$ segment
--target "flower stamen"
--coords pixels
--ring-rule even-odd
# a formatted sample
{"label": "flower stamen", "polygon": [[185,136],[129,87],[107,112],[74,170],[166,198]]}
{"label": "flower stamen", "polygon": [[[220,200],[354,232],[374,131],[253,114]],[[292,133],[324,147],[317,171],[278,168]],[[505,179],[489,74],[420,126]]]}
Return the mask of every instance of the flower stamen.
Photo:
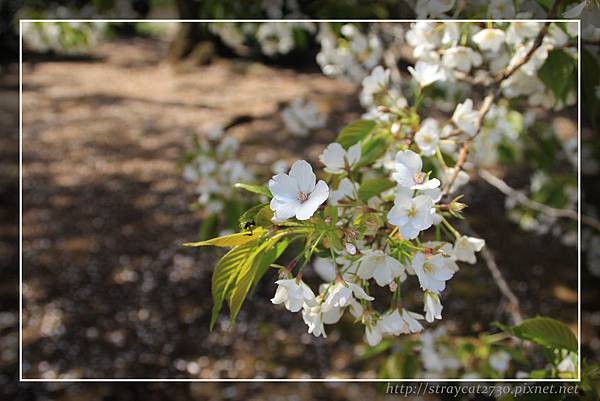
{"label": "flower stamen", "polygon": [[308,194],[304,192],[299,192],[297,196],[297,199],[302,203],[304,203],[309,198],[309,194]]}

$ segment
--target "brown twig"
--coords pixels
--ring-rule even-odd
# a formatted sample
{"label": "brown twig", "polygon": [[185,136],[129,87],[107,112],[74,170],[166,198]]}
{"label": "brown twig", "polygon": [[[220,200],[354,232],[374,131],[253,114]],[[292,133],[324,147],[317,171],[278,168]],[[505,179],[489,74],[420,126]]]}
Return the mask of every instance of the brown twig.
{"label": "brown twig", "polygon": [[[533,200],[529,198],[524,194],[511,187],[503,180],[486,170],[479,170],[478,175],[485,181],[497,189],[508,197],[515,200],[526,207],[552,217],[559,218],[567,218],[575,221],[579,221],[579,216],[576,210],[555,208]],[[581,222],[599,231],[600,231],[600,222],[591,216],[581,215]]]}

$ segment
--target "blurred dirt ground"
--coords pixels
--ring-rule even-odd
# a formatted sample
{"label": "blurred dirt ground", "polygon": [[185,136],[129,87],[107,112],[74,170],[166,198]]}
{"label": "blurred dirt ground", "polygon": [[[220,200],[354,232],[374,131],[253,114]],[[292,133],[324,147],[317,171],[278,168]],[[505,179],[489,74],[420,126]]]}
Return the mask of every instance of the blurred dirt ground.
{"label": "blurred dirt ground", "polygon": [[[217,123],[224,124],[242,116],[248,122],[236,125],[229,133],[242,141],[242,157],[255,168],[264,168],[281,157],[307,157],[314,162],[325,144],[332,140],[340,127],[360,114],[353,85],[325,78],[319,71],[297,71],[227,58],[202,67],[179,70],[161,62],[166,49],[163,43],[138,39],[101,44],[89,59],[39,60],[24,63],[23,121],[24,125],[23,239],[24,293],[23,369],[25,377],[221,378],[234,377],[375,377],[377,363],[356,360],[362,349],[361,334],[344,325],[331,329],[326,340],[308,335],[300,316],[280,311],[268,301],[273,290],[269,276],[245,304],[233,331],[226,330],[225,318],[212,334],[207,331],[211,305],[210,277],[216,254],[180,248],[180,244],[196,237],[200,217],[187,208],[193,197],[190,186],[184,182],[176,163],[190,144],[190,136]],[[505,218],[502,196],[479,182],[466,193],[467,213],[476,232],[483,236],[521,302],[525,316],[549,315],[577,325],[577,302],[576,251],[551,238],[521,232]],[[472,334],[489,328],[489,322],[504,318],[499,308],[499,294],[485,266],[462,267],[446,293],[445,316],[456,317],[460,333]],[[314,100],[329,114],[328,126],[308,139],[291,138],[285,131],[278,112],[286,101],[303,94]],[[191,385],[181,389],[183,400],[209,387]],[[366,397],[356,385],[341,386],[356,393],[357,400]],[[245,394],[253,394],[252,385],[247,385]]]}

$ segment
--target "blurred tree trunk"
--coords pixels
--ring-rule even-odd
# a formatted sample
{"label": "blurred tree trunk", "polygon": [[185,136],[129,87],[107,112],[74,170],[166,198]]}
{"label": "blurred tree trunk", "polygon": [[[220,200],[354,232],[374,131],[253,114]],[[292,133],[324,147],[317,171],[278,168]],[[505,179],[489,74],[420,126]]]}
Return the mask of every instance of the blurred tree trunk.
{"label": "blurred tree trunk", "polygon": [[[204,49],[210,46],[203,42],[210,40],[206,27],[199,23],[181,23],[178,31],[173,41],[170,45],[168,56],[170,62],[178,62],[189,56],[192,52],[197,53],[202,53],[202,57],[210,58],[211,52],[203,51],[199,52],[194,50],[202,44]],[[176,0],[176,4],[180,19],[195,19],[200,17],[201,0]],[[197,60],[201,63],[206,62],[206,60]]]}

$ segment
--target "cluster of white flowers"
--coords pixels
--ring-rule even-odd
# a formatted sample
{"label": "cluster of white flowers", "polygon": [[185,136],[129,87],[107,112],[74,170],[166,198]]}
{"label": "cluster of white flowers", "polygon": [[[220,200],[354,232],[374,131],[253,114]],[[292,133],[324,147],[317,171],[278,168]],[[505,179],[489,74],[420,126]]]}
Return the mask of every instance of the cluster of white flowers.
{"label": "cluster of white flowers", "polygon": [[454,354],[450,348],[441,340],[447,335],[447,328],[442,325],[434,329],[423,332],[420,338],[421,347],[420,354],[422,365],[425,371],[423,377],[429,378],[451,377],[451,373],[457,371],[462,365],[460,361]]}
{"label": "cluster of white flowers", "polygon": [[220,213],[223,209],[224,201],[233,195],[233,184],[240,182],[252,182],[256,179],[252,173],[238,158],[239,143],[233,136],[225,135],[221,126],[214,126],[206,131],[206,137],[199,140],[183,169],[183,176],[185,180],[194,184],[195,191],[198,195],[198,204],[204,207],[208,214]]}
{"label": "cluster of white flowers", "polygon": [[407,102],[399,89],[391,84],[390,75],[390,70],[379,65],[373,69],[371,73],[362,80],[362,89],[360,95],[360,103],[367,111],[364,118],[375,119],[379,119],[384,120],[389,117],[389,114],[380,112],[379,108],[383,106],[390,110],[398,110],[406,107]]}
{"label": "cluster of white flowers", "polygon": [[333,31],[330,25],[326,23],[322,23],[319,30],[318,39],[320,43],[320,51],[317,55],[317,61],[325,75],[345,78],[359,83],[374,67],[378,65],[383,53],[383,46],[378,36],[372,32],[364,33],[355,24],[346,24],[341,27],[339,36]]}
{"label": "cluster of white flowers", "polygon": [[260,24],[256,32],[256,38],[260,44],[262,52],[269,57],[278,54],[287,54],[295,47],[294,36],[294,30],[299,29],[304,30],[308,32],[313,33],[316,29],[314,24],[310,22],[266,22]]}
{"label": "cluster of white flowers", "polygon": [[[421,21],[413,24],[406,35],[406,39],[413,49],[413,56],[418,60],[411,72],[422,88],[438,81],[455,81],[461,78],[461,74],[470,74],[475,68],[487,66],[474,72],[475,76],[488,73],[496,74],[519,63],[534,44],[535,39],[542,28],[542,23],[533,21],[511,22],[506,29],[488,27],[483,29],[476,24],[461,25],[454,23],[437,23]],[[566,32],[556,25],[552,25],[541,46],[536,49],[529,60],[507,79],[502,82],[502,89],[505,96],[511,98],[526,95],[531,106],[562,107],[563,103],[555,98],[538,77],[538,72],[552,49],[561,48],[575,55],[577,48],[565,46],[569,41],[569,37],[577,36],[577,25],[573,23],[566,23]],[[574,91],[567,97],[567,103],[572,105],[575,100]]]}
{"label": "cluster of white flowers", "polygon": [[[450,222],[451,217],[460,217],[463,207],[456,193],[469,181],[469,167],[496,163],[498,148],[506,142],[516,146],[528,121],[535,118],[512,109],[515,96],[535,107],[555,108],[561,106],[538,77],[550,51],[557,48],[570,52],[573,26],[566,23],[565,31],[552,24],[541,45],[525,63],[520,63],[543,27],[540,23],[525,21],[483,26],[472,23],[420,22],[412,24],[404,39],[412,47],[415,65],[408,68],[411,80],[392,79],[393,70],[380,65],[385,51],[382,40],[371,31],[365,33],[355,24],[346,24],[336,33],[329,24],[321,24],[318,37],[322,45],[317,60],[326,75],[362,82],[360,100],[367,114],[324,149],[319,158],[323,166],[324,180],[319,180],[308,161],[298,160],[288,169],[287,161],[281,160],[272,165],[275,174],[267,184],[272,197],[268,206],[274,215],[266,235],[297,235],[306,241],[303,251],[286,267],[278,265],[280,272],[272,302],[302,316],[311,335],[327,337],[326,326],[337,323],[347,311],[356,322],[363,325],[366,341],[373,347],[386,336],[421,333],[426,325],[442,319],[442,296],[449,282],[459,270],[459,263],[474,264],[485,243],[483,239],[462,235]],[[326,122],[313,104],[298,97],[281,113],[287,129],[292,135],[303,136]],[[457,361],[436,352],[425,335],[422,354],[427,371],[457,369]],[[491,82],[501,83],[500,99],[486,109],[485,101],[477,105],[470,91],[477,85],[487,86]],[[420,115],[440,90],[444,92],[447,118]],[[448,12],[454,2],[418,1],[424,14],[433,15]],[[488,365],[500,374],[506,372],[510,363],[506,353],[497,352],[489,356]],[[303,280],[304,270],[311,260],[313,268],[323,282],[312,288]],[[401,290],[410,287],[409,280],[419,287],[419,306],[409,304],[416,297],[404,297]],[[283,53],[278,40],[272,51]],[[510,78],[495,81],[511,70]]]}
{"label": "cluster of white flowers", "polygon": [[[483,28],[475,24],[421,22],[413,23],[405,38],[418,62],[408,69],[414,80],[407,84],[391,81],[391,71],[376,63],[367,67],[356,54],[370,54],[369,37],[352,25],[344,25],[339,38],[325,27],[321,29],[322,49],[318,61],[327,75],[352,77],[355,81],[362,81],[360,101],[367,111],[363,118],[374,120],[378,126],[388,131],[397,142],[369,167],[393,181],[396,186],[367,200],[361,199],[360,173],[364,142],[345,147],[338,143],[329,144],[320,157],[325,172],[332,175],[333,189],[323,181],[317,182],[311,167],[303,162],[305,173],[299,174],[293,165],[290,174],[275,175],[269,186],[274,197],[271,203],[277,223],[293,217],[302,221],[309,220],[325,201],[337,210],[337,226],[343,234],[344,249],[331,259],[318,258],[313,265],[325,283],[299,307],[297,302],[294,311],[301,311],[311,333],[325,336],[324,325],[337,322],[347,307],[356,320],[364,324],[367,342],[372,345],[379,343],[383,336],[416,333],[423,329],[422,321],[432,322],[443,317],[440,294],[458,270],[457,262],[476,263],[476,254],[484,245],[484,240],[462,235],[448,223],[444,215],[448,210],[461,211],[458,203],[440,204],[444,194],[452,194],[469,181],[469,175],[461,169],[447,166],[443,154],[455,155],[459,144],[470,140],[472,156],[467,164],[489,165],[496,162],[497,148],[504,141],[516,143],[523,126],[524,116],[508,107],[509,102],[494,103],[483,117],[470,97],[457,102],[449,119],[444,123],[432,118],[416,119],[407,99],[418,102],[425,88],[436,83],[445,89],[467,84],[467,97],[470,83],[463,77],[487,74],[489,80],[517,65],[531,47],[543,25],[533,22],[515,22]],[[569,36],[574,34],[570,25],[565,32],[552,24],[541,46],[501,84],[502,92],[506,98],[520,96],[528,100],[530,105],[556,107],[557,103],[537,75],[549,52],[556,47],[568,49]],[[363,203],[375,213],[383,212],[384,223],[393,228],[387,240],[377,240],[377,232],[368,232],[375,240],[355,239],[351,223],[361,218]],[[400,299],[400,287],[410,276],[415,276],[423,293],[423,315],[406,309]],[[374,309],[369,284],[371,280],[379,287],[388,287],[395,297],[386,311]],[[438,224],[453,237],[453,243],[439,239],[422,241],[422,233]],[[497,354],[490,361],[501,372],[506,362],[503,354]],[[399,252],[392,243],[396,237],[414,245]],[[438,177],[423,169],[423,156],[434,167]],[[534,90],[522,91],[519,87],[525,80],[536,83]],[[416,95],[403,96],[409,88],[416,89]],[[301,286],[300,274],[291,279]],[[275,297],[273,302],[284,303],[285,298]],[[421,2],[423,7],[435,2]]]}
{"label": "cluster of white flowers", "polygon": [[312,130],[324,127],[328,117],[324,114],[319,112],[314,102],[300,97],[301,98],[294,98],[282,112],[282,118],[287,129],[292,135],[300,137],[307,137]]}
{"label": "cluster of white flowers", "polygon": [[[441,318],[442,305],[439,294],[446,288],[446,283],[458,270],[457,262],[475,263],[475,253],[483,248],[484,240],[457,235],[454,244],[440,241],[417,242],[409,255],[399,259],[391,244],[396,237],[401,243],[414,240],[424,231],[444,219],[434,205],[441,200],[440,181],[422,170],[421,156],[410,149],[397,152],[394,168],[389,175],[398,184],[385,195],[372,197],[367,203],[383,211],[382,203],[388,198],[391,206],[385,217],[391,227],[395,227],[389,239],[369,244],[348,234],[343,251],[331,259],[317,258],[314,263],[315,270],[325,282],[320,287],[317,295],[303,282],[300,274],[293,278],[290,270],[283,271],[273,303],[285,305],[288,310],[297,312],[301,310],[309,332],[317,336],[326,336],[324,325],[337,323],[346,309],[365,326],[365,336],[370,346],[379,343],[384,335],[395,335],[417,333],[424,329],[421,320],[431,322]],[[317,180],[310,164],[303,160],[295,162],[288,173],[277,174],[269,182],[269,188],[273,196],[270,206],[274,213],[275,225],[293,217],[301,221],[309,220],[326,201],[337,210],[339,220],[336,226],[347,232],[351,232],[353,223],[360,214],[359,208],[344,207],[358,201],[359,184],[353,180],[351,172],[357,168],[362,152],[360,142],[345,150],[339,143],[331,143],[321,154],[320,159],[327,173],[342,177],[336,189],[331,191],[325,180]],[[423,315],[406,309],[399,301],[400,286],[410,276],[416,276],[423,293]],[[368,294],[370,279],[379,287],[387,287],[397,297],[388,310],[379,313],[372,304],[374,297]]]}
{"label": "cluster of white flowers", "polygon": [[41,52],[51,52],[73,54],[80,54],[89,51],[97,42],[104,30],[106,22],[72,22],[23,22],[23,37],[24,45],[29,49]]}
{"label": "cluster of white flowers", "polygon": [[[295,21],[285,22],[274,22],[250,23],[222,22],[210,23],[208,26],[209,30],[220,38],[224,44],[241,54],[247,54],[248,50],[249,38],[253,38],[259,44],[261,53],[270,57],[288,54],[296,47],[294,32],[301,31],[311,34],[316,33],[316,27],[314,23],[310,22]],[[278,7],[271,7],[266,10],[272,12]]]}
{"label": "cluster of white flowers", "polygon": [[[456,105],[450,119],[443,123],[431,118],[424,119],[414,134],[414,140],[423,156],[434,156],[438,150],[453,155],[458,144],[466,140],[470,141],[468,168],[489,166],[497,164],[500,146],[508,144],[518,152],[523,145],[521,132],[530,128],[536,117],[536,110],[524,114],[510,108],[510,99],[518,96],[527,100],[530,106],[559,109],[565,103],[556,99],[537,75],[553,49],[557,48],[575,56],[576,46],[569,45],[571,39],[577,35],[575,23],[567,23],[562,27],[551,25],[540,46],[526,63],[522,65],[507,79],[501,83],[502,93],[507,99],[492,105],[482,121],[469,95],[471,82],[463,79],[464,74],[474,77],[485,77],[489,80],[520,63],[542,28],[542,23],[532,21],[514,22],[481,28],[478,24],[437,23],[421,21],[413,24],[406,34],[406,41],[413,49],[416,65],[409,68],[419,92],[433,84],[447,93],[459,93],[464,100]],[[391,84],[389,71],[378,65],[363,81],[360,101],[368,112],[362,117],[390,124],[392,131],[400,138],[408,136],[406,132],[398,132],[400,126],[398,122],[406,113],[407,100],[402,94],[407,88]],[[543,234],[549,232],[560,237],[565,244],[576,244],[577,236],[573,228],[561,226],[555,217],[532,213],[517,207],[516,201],[509,198],[506,202],[512,219],[519,222],[524,228]],[[448,192],[453,193],[469,181],[469,175],[461,169],[455,177],[454,168],[440,166],[439,179],[446,183],[454,178]],[[565,157],[576,168],[578,161],[578,145],[576,137],[560,138]],[[577,201],[576,187],[567,185],[564,190],[567,201],[562,207],[575,209]],[[393,154],[389,153],[383,164],[388,167],[393,166]],[[567,94],[566,104],[573,104],[575,92]],[[449,109],[454,102],[446,98],[444,108]]]}
{"label": "cluster of white flowers", "polygon": [[[478,371],[488,367],[499,377],[505,377],[511,366],[512,357],[510,353],[501,348],[483,346],[479,357],[467,361],[461,358],[461,349],[456,346],[456,339],[450,336],[451,326],[447,324],[443,324],[433,329],[424,331],[420,336],[420,357],[423,370],[423,377],[434,379],[453,377],[460,377],[464,379],[470,379],[482,377]],[[530,377],[527,372],[519,372],[524,377]],[[485,373],[485,377],[489,377],[489,373]],[[564,368],[568,368],[566,361]],[[465,371],[469,373],[460,373]]]}

